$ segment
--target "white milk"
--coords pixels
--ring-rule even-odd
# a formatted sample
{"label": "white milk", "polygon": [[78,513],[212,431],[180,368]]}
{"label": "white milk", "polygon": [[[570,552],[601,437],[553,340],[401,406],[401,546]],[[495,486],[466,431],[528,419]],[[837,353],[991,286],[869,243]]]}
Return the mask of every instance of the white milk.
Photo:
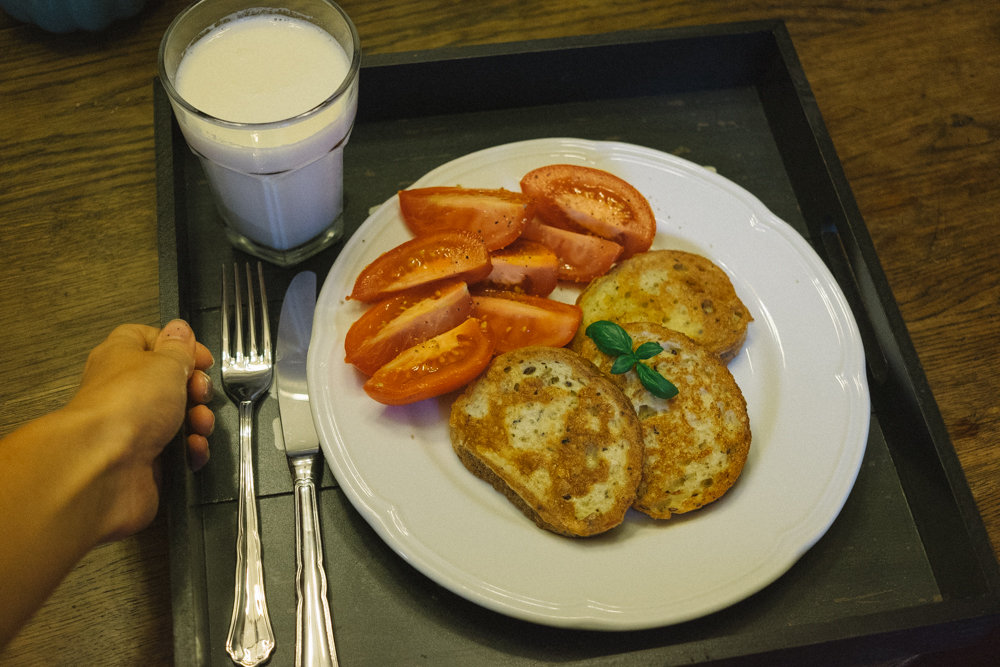
{"label": "white milk", "polygon": [[350,89],[328,105],[318,108],[341,86],[350,69],[350,58],[338,42],[328,32],[304,20],[276,14],[254,14],[225,21],[186,50],[172,83],[181,97],[208,117],[178,111],[177,116],[188,144],[198,153],[223,215],[231,227],[258,244],[280,250],[296,248],[322,234],[341,214],[343,206],[342,164],[343,148],[353,123],[357,101],[356,76]]}

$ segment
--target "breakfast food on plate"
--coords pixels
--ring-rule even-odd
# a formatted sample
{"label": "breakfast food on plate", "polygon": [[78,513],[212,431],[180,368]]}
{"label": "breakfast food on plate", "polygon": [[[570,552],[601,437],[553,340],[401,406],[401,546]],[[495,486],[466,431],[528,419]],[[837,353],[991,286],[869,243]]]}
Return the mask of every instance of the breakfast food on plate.
{"label": "breakfast food on plate", "polygon": [[[345,335],[345,360],[369,376],[362,388],[373,400],[392,405],[411,403],[465,388],[452,403],[449,422],[451,446],[465,467],[491,485],[543,529],[580,538],[603,533],[622,523],[630,506],[659,520],[694,510],[721,498],[740,477],[752,442],[746,402],[726,364],[740,350],[752,318],[725,272],[705,257],[678,250],[649,250],[657,228],[650,204],[632,185],[603,170],[559,163],[532,170],[521,179],[522,192],[454,187],[418,188],[399,192],[400,214],[415,237],[383,253],[360,272],[349,299],[370,304]],[[547,298],[560,280],[586,284],[575,305]]]}
{"label": "breakfast food on plate", "polygon": [[480,237],[470,232],[462,231],[445,231],[419,236],[387,250],[366,266],[359,274],[348,298],[363,302],[374,302],[413,288],[422,287],[444,280],[463,280],[471,283],[487,278],[492,268],[488,250]]}
{"label": "breakfast food on plate", "polygon": [[369,376],[404,350],[457,326],[472,315],[474,303],[465,281],[446,281],[411,289],[391,296],[373,305],[354,322],[345,335],[345,361],[352,364]]}
{"label": "breakfast food on plate", "polygon": [[527,194],[500,189],[485,189],[454,187],[427,187],[398,191],[401,214],[408,228],[417,236],[449,230],[471,232],[481,238],[489,251],[505,247],[519,238],[527,222],[534,217],[535,203]]}
{"label": "breakfast food on plate", "polygon": [[623,247],[616,243],[591,234],[567,230],[542,223],[540,219],[536,217],[527,224],[521,238],[537,242],[550,249],[557,256],[557,279],[578,283],[585,283],[607,272],[623,253]]}
{"label": "breakfast food on plate", "polygon": [[522,191],[536,201],[538,215],[544,223],[558,228],[589,233],[621,245],[624,250],[622,256],[626,258],[649,249],[656,232],[655,215],[646,198],[630,183],[604,170],[574,164],[553,164],[534,169],[523,176],[520,183]]}
{"label": "breakfast food on plate", "polygon": [[610,373],[616,358],[600,350],[591,335],[574,340],[572,348],[605,372],[630,400],[639,419],[644,445],[643,473],[633,507],[655,518],[664,519],[699,508],[718,499],[731,488],[740,475],[749,453],[751,434],[745,399],[728,368],[719,357],[681,333],[650,323],[629,323],[622,326],[636,348],[649,343],[658,344],[663,350],[642,361],[677,387],[676,396],[666,399],[653,395],[641,380],[635,368],[619,374]]}
{"label": "breakfast food on plate", "polygon": [[678,250],[654,250],[639,254],[621,262],[604,275],[593,279],[576,300],[583,312],[583,319],[576,339],[581,339],[587,326],[594,321],[607,320],[620,323],[637,322],[651,322],[684,333],[727,361],[737,354],[745,339],[748,325],[753,318],[736,293],[730,280],[723,270],[703,256]]}
{"label": "breakfast food on plate", "polygon": [[641,474],[643,448],[639,421],[628,399],[612,381],[573,351],[563,348],[533,346],[501,354],[492,361],[484,374],[468,386],[452,405],[449,424],[453,449],[468,470],[489,483],[542,528],[567,536],[591,536],[619,526],[635,497]]}
{"label": "breakfast food on plate", "polygon": [[374,372],[363,385],[364,391],[373,399],[386,405],[403,405],[438,396],[461,388],[482,372],[493,357],[495,342],[490,329],[479,319],[472,317],[453,328],[406,349]]}
{"label": "breakfast food on plate", "polygon": [[485,289],[477,292],[472,298],[474,316],[484,321],[493,332],[496,343],[496,354],[522,347],[537,345],[561,347],[569,343],[577,332],[581,318],[581,312],[578,306],[542,297],[506,290]]}
{"label": "breakfast food on plate", "polygon": [[560,263],[556,254],[546,245],[522,237],[507,246],[490,252],[492,269],[490,274],[482,281],[482,285],[498,289],[509,289],[539,296],[548,296],[558,285]]}

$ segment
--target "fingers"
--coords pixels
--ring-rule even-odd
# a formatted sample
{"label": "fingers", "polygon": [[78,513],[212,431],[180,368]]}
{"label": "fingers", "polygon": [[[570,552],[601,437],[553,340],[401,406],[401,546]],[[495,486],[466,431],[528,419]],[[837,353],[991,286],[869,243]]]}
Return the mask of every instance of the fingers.
{"label": "fingers", "polygon": [[153,351],[174,358],[185,371],[185,376],[189,378],[195,367],[197,344],[194,333],[190,326],[183,320],[175,319],[165,325],[158,335],[153,347]]}
{"label": "fingers", "polygon": [[195,370],[188,380],[187,389],[190,401],[196,403],[207,403],[211,401],[214,395],[214,388],[213,383],[209,375],[200,370]]}
{"label": "fingers", "polygon": [[211,435],[214,429],[215,421],[215,416],[212,410],[206,406],[198,404],[189,409],[188,414],[188,423],[190,430],[200,435],[207,436]]}
{"label": "fingers", "polygon": [[208,462],[210,454],[208,438],[214,430],[215,418],[214,412],[205,405],[197,404],[190,408],[188,412],[188,422],[189,434],[187,438],[189,466],[193,472],[197,472]]}
{"label": "fingers", "polygon": [[206,465],[210,457],[209,444],[207,439],[204,435],[196,434],[190,434],[187,438],[189,467],[195,473]]}
{"label": "fingers", "polygon": [[194,333],[188,324],[182,320],[173,320],[164,326],[157,337],[153,349],[172,356],[180,362],[187,373],[187,391],[189,399],[189,408],[187,414],[189,433],[187,440],[189,465],[192,471],[199,471],[208,461],[210,455],[208,437],[214,430],[215,416],[212,410],[204,404],[211,401],[214,394],[213,384],[209,375],[204,372],[214,364],[214,358],[206,346],[196,341]]}
{"label": "fingers", "polygon": [[214,358],[212,354],[206,346],[199,342],[196,344],[195,357],[195,367],[200,370],[207,370],[214,365]]}
{"label": "fingers", "polygon": [[157,329],[146,325],[134,324],[123,324],[116,327],[112,331],[108,336],[107,341],[116,344],[128,344],[134,346],[138,349],[145,350],[153,349],[155,343],[159,332]]}

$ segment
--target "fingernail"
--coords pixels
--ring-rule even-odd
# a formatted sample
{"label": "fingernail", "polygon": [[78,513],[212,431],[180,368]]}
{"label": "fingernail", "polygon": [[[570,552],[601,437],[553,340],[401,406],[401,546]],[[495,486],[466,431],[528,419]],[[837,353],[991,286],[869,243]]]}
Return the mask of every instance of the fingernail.
{"label": "fingernail", "polygon": [[163,329],[164,338],[182,340],[188,340],[193,336],[193,332],[188,324],[183,320],[177,319],[167,323]]}
{"label": "fingernail", "polygon": [[205,381],[205,387],[203,399],[203,402],[207,403],[211,401],[214,396],[214,384],[211,377],[207,374],[200,371],[204,377]]}

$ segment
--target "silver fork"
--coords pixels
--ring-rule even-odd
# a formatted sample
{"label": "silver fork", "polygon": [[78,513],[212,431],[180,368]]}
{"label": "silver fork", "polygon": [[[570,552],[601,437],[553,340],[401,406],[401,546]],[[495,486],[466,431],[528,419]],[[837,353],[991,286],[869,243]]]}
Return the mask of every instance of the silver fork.
{"label": "silver fork", "polygon": [[226,648],[233,661],[244,666],[258,665],[268,659],[275,646],[275,639],[266,604],[253,470],[253,428],[256,403],[270,388],[273,374],[272,351],[265,289],[261,264],[257,264],[260,297],[261,345],[257,345],[253,283],[250,265],[246,265],[248,345],[244,353],[242,298],[238,265],[233,267],[235,290],[235,346],[230,348],[229,288],[224,265],[222,272],[222,303],[221,307],[222,351],[221,375],[225,392],[239,408],[240,468],[240,484],[235,597]]}

